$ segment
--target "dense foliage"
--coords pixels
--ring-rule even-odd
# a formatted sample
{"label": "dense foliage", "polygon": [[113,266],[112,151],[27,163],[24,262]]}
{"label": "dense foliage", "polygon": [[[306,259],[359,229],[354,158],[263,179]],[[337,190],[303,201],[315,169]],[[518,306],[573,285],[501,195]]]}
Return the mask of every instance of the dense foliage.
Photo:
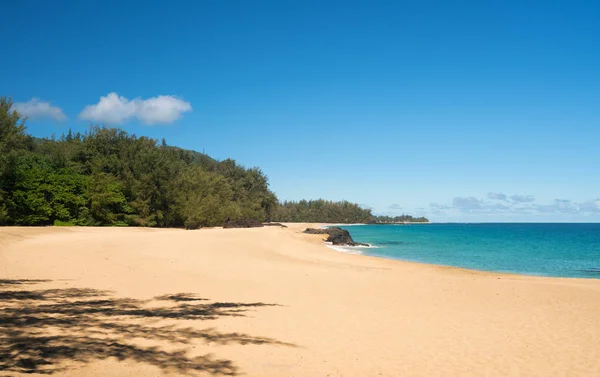
{"label": "dense foliage", "polygon": [[357,204],[346,201],[336,202],[319,199],[319,200],[286,201],[278,205],[273,212],[272,221],[285,222],[303,222],[326,223],[353,224],[351,223],[391,223],[414,222],[430,222],[424,217],[415,217],[408,215],[404,215],[392,217],[388,216],[376,216],[372,215],[371,210],[362,208]]}
{"label": "dense foliage", "polygon": [[129,134],[123,130],[94,126],[84,134],[70,132],[57,140],[36,139],[26,134],[24,120],[12,107],[10,99],[0,97],[0,225],[106,225],[198,228],[204,226],[219,226],[228,221],[245,220],[291,222],[357,223],[382,222],[427,222],[426,218],[373,216],[370,210],[346,201],[337,202],[317,200],[278,203],[275,195],[269,190],[267,178],[259,168],[246,169],[230,159],[219,162],[203,154],[169,146],[165,142]]}
{"label": "dense foliage", "polygon": [[402,223],[406,222],[421,223],[426,223],[430,221],[424,217],[414,217],[410,215],[402,215],[400,216],[396,216],[392,217],[388,216],[378,216],[374,217],[373,221],[377,223]]}
{"label": "dense foliage", "polygon": [[258,168],[246,169],[230,159],[219,162],[203,154],[168,146],[164,140],[160,143],[148,137],[137,137],[119,129],[93,127],[85,134],[71,132],[57,140],[36,139],[26,134],[23,118],[12,108],[10,99],[0,97],[0,225],[130,225],[193,228],[222,225],[228,220],[246,219],[269,220],[277,202],[276,196],[269,190],[266,176]]}
{"label": "dense foliage", "polygon": [[359,205],[345,201],[335,202],[320,199],[316,200],[286,201],[277,206],[273,214],[273,220],[281,222],[311,222],[334,223],[369,223],[373,217],[370,209],[362,209]]}

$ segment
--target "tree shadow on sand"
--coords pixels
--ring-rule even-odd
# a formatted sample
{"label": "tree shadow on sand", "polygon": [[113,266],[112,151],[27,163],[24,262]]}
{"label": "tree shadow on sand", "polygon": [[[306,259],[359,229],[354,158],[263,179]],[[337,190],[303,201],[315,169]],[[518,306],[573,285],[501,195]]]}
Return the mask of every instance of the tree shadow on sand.
{"label": "tree shadow on sand", "polygon": [[[211,302],[207,299],[184,293],[160,296],[151,301],[112,297],[110,292],[91,289],[70,288],[60,289],[29,289],[32,285],[48,282],[40,280],[0,280],[0,372],[51,374],[74,367],[74,363],[84,363],[111,358],[149,364],[179,375],[236,375],[240,372],[231,360],[217,359],[211,355],[189,356],[189,350],[192,345],[199,342],[218,345],[241,344],[295,346],[277,340],[240,333],[221,333],[213,328],[199,329],[174,325],[172,320],[211,320],[228,316],[245,316],[248,311],[262,307],[275,305],[260,303]],[[139,340],[168,344],[168,350],[158,346],[146,347],[135,344]],[[161,320],[170,320],[171,324],[160,325]],[[173,346],[184,347],[173,351]]]}

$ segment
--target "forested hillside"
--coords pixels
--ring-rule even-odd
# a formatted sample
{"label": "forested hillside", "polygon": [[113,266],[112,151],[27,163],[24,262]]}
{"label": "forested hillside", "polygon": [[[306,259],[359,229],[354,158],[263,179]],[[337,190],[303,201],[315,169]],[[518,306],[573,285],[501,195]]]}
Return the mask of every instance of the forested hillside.
{"label": "forested hillside", "polygon": [[281,222],[311,222],[334,223],[369,223],[373,217],[370,209],[363,209],[357,204],[345,201],[335,202],[320,199],[316,200],[286,201],[277,206],[273,214],[273,220]]}
{"label": "forested hillside", "polygon": [[[267,178],[259,168],[246,169],[230,159],[219,162],[204,154],[169,146],[165,142],[131,134],[119,129],[92,126],[85,134],[69,132],[56,140],[38,139],[27,134],[24,119],[14,110],[9,99],[0,96],[0,225],[56,225],[182,227],[193,229],[205,226],[219,226],[228,221],[248,220],[288,222],[367,223],[375,220],[388,222],[388,218],[374,218],[370,210],[346,201],[337,202],[318,200],[279,203],[274,193],[269,190]],[[412,219],[419,222],[427,219]]]}
{"label": "forested hillside", "polygon": [[424,217],[414,217],[410,215],[401,215],[399,216],[378,216],[374,217],[373,221],[377,223],[401,223],[405,222],[420,223],[426,223],[430,221]]}
{"label": "forested hillside", "polygon": [[277,204],[276,196],[269,190],[267,178],[258,168],[245,169],[232,160],[217,161],[205,155],[168,146],[165,142],[133,135],[118,129],[94,127],[84,134],[67,134],[57,140],[35,139],[26,134],[24,122],[7,98],[0,98],[0,225],[128,225],[193,228],[221,225],[228,220],[245,219],[268,220]]}

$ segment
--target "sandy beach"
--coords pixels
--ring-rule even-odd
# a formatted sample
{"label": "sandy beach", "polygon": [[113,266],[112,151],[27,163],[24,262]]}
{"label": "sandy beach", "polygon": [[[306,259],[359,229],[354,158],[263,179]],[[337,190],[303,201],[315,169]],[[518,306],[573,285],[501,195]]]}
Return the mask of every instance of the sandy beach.
{"label": "sandy beach", "polygon": [[0,376],[48,375],[67,376],[199,376],[220,375],[273,376],[600,376],[600,279],[565,279],[504,275],[394,261],[337,252],[323,245],[322,236],[301,234],[308,224],[295,224],[286,229],[280,228],[186,230],[127,228],[0,228]]}

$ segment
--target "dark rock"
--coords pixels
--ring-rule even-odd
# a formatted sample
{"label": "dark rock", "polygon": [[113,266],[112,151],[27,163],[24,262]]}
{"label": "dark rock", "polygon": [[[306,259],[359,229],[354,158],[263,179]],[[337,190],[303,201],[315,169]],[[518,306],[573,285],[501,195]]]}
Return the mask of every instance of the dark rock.
{"label": "dark rock", "polygon": [[588,273],[596,273],[600,274],[600,268],[589,268],[587,269],[582,269],[581,271]]}
{"label": "dark rock", "polygon": [[329,237],[324,241],[330,242],[334,245],[347,246],[369,246],[368,244],[358,243],[353,240],[350,234],[347,230],[342,229],[338,227],[330,227],[332,228],[321,229],[307,228],[303,233],[310,234],[327,234]]}
{"label": "dark rock", "polygon": [[323,229],[307,228],[304,232],[304,233],[309,234],[330,234],[326,231],[329,229]]}
{"label": "dark rock", "polygon": [[244,219],[240,220],[235,220],[229,221],[225,223],[224,228],[246,228],[263,227],[263,223],[257,220],[249,219]]}
{"label": "dark rock", "polygon": [[283,224],[279,223],[272,223],[268,222],[270,223],[263,223],[263,226],[278,226],[283,228],[287,228],[287,226]]}

